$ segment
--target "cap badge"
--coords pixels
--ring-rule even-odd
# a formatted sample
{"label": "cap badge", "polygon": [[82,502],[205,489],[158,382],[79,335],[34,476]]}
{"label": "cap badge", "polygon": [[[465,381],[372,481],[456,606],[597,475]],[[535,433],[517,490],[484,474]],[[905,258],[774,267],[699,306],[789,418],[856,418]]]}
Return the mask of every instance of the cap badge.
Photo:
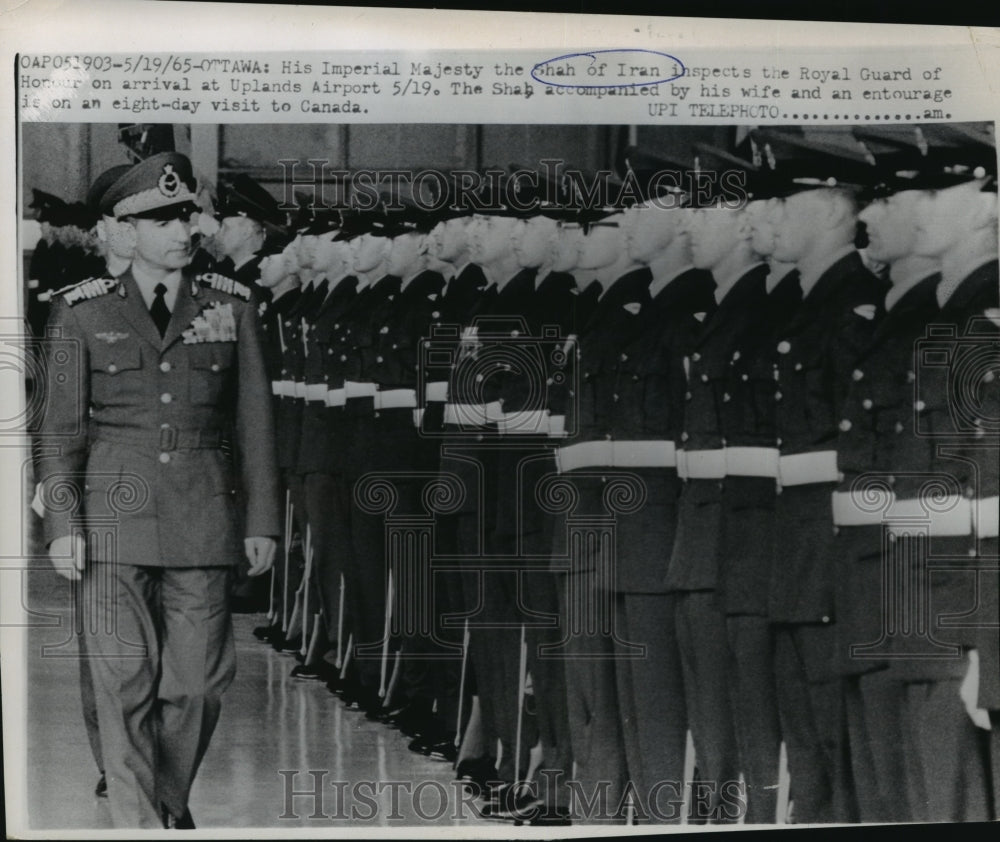
{"label": "cap badge", "polygon": [[180,179],[178,175],[175,171],[173,165],[168,163],[164,165],[162,173],[158,181],[158,189],[166,198],[174,198],[179,194],[181,185]]}

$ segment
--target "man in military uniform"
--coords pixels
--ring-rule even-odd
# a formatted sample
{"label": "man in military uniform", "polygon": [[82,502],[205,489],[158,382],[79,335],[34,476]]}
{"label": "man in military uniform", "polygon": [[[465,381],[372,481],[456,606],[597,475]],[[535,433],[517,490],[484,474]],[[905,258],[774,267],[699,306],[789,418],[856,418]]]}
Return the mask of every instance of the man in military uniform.
{"label": "man in military uniform", "polygon": [[[219,716],[221,696],[236,670],[227,599],[227,579],[242,554],[233,497],[234,470],[220,446],[230,432],[237,447],[247,496],[244,549],[254,575],[265,572],[272,563],[278,524],[277,479],[268,385],[261,355],[255,307],[248,289],[220,276],[188,277],[185,268],[190,255],[189,215],[194,210],[190,161],[172,152],[153,156],[125,173],[106,193],[102,204],[133,228],[136,248],[132,268],[120,278],[88,281],[60,296],[50,322],[80,349],[78,367],[62,380],[53,376],[42,434],[61,444],[60,453],[44,458],[41,471],[46,507],[46,535],[54,566],[69,579],[83,578],[87,610],[87,649],[96,656],[92,664],[113,821],[117,827],[193,827],[187,801],[191,786]],[[59,365],[54,350],[48,364]]]}
{"label": "man in military uniform", "polygon": [[857,188],[869,180],[869,164],[849,158],[795,146],[779,157],[774,170],[784,183],[776,216],[775,259],[796,264],[804,300],[779,331],[772,354],[778,384],[775,393],[780,492],[775,503],[782,540],[774,555],[768,598],[769,617],[775,629],[775,667],[781,728],[787,749],[796,822],[850,821],[857,817],[845,748],[846,731],[840,678],[835,668],[834,573],[828,550],[834,537],[830,501],[838,476],[834,443],[839,423],[839,410],[851,380],[855,359],[870,340],[884,299],[884,285],[864,267],[854,245],[857,226]]}
{"label": "man in military uniform", "polygon": [[224,256],[216,270],[252,288],[256,285],[260,276],[260,251],[268,234],[277,232],[284,226],[285,221],[276,199],[261,185],[248,175],[239,173],[234,179],[232,185],[224,190],[220,189],[222,201],[218,214],[220,226],[215,238],[219,250]]}
{"label": "man in military uniform", "polygon": [[[981,137],[941,138],[942,144],[931,148],[913,186],[924,189],[917,212],[915,252],[939,262],[942,277],[934,293],[941,309],[934,318],[935,336],[947,338],[915,360],[917,381],[913,418],[916,433],[934,445],[924,450],[924,471],[947,490],[943,501],[932,488],[896,490],[896,506],[929,516],[928,535],[909,535],[904,528],[896,539],[909,547],[907,576],[926,576],[926,563],[942,558],[950,559],[949,570],[932,573],[926,597],[931,615],[927,617],[930,640],[896,640],[892,670],[905,685],[902,713],[903,750],[909,801],[915,819],[929,821],[977,821],[996,817],[989,781],[989,727],[989,709],[996,711],[997,661],[987,656],[996,652],[997,618],[996,550],[997,520],[997,449],[987,435],[997,419],[997,362],[982,351],[996,340],[998,298],[996,152],[991,132]],[[920,657],[931,640],[952,657]],[[945,617],[962,616],[962,624],[946,624]],[[957,385],[964,375],[969,378],[967,392]],[[968,569],[953,561],[962,558],[969,560]]]}
{"label": "man in military uniform", "polygon": [[[639,796],[636,812],[644,822],[680,822],[681,811],[668,805],[680,803],[688,721],[675,620],[676,596],[667,592],[666,577],[674,542],[680,482],[677,478],[675,441],[685,388],[682,360],[700,326],[695,314],[705,315],[713,306],[711,274],[693,267],[687,230],[691,211],[680,208],[680,196],[665,191],[624,212],[624,231],[628,254],[640,265],[649,267],[651,301],[639,312],[635,331],[623,341],[616,369],[612,422],[615,467],[627,469],[642,478],[647,498],[642,509],[619,520],[615,614],[623,640],[646,647],[643,658],[623,657],[615,663],[620,721],[625,740],[629,778]],[[675,782],[672,792],[662,781]]]}

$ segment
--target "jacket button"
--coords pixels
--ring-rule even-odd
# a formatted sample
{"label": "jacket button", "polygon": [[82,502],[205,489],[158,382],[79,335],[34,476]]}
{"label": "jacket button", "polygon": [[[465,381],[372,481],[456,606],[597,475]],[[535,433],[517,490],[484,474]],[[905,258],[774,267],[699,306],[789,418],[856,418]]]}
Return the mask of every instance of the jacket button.
{"label": "jacket button", "polygon": [[781,401],[783,397],[782,393],[779,391],[774,392],[774,397],[775,401]]}
{"label": "jacket button", "polygon": [[620,356],[620,361],[624,362],[628,361],[628,355],[625,353],[621,353]]}
{"label": "jacket button", "polygon": [[741,375],[741,377],[742,381],[746,382],[749,379],[747,374],[745,373]]}
{"label": "jacket button", "polygon": [[703,373],[701,377],[702,382],[708,382],[708,375]]}
{"label": "jacket button", "polygon": [[904,426],[902,423],[897,421],[894,427],[894,431],[898,434],[903,432]]}
{"label": "jacket button", "polygon": [[217,372],[221,369],[220,368],[219,364],[215,363],[213,363],[210,368],[212,372]]}
{"label": "jacket button", "polygon": [[803,367],[802,363],[796,363],[794,366],[794,370],[797,371],[801,371]]}
{"label": "jacket button", "polygon": [[633,375],[632,378],[633,382],[637,382],[639,380],[639,376],[637,375]]}
{"label": "jacket button", "polygon": [[849,431],[852,427],[852,422],[848,419],[842,419],[839,423],[838,428],[843,432]]}
{"label": "jacket button", "polygon": [[681,437],[682,442],[686,442],[689,438],[689,434],[685,431],[686,432],[682,432]]}
{"label": "jacket button", "polygon": [[825,615],[821,618],[823,623],[829,623],[830,621],[830,617],[826,615]]}
{"label": "jacket button", "polygon": [[384,358],[381,355],[376,357],[376,362],[380,364],[384,362]]}
{"label": "jacket button", "polygon": [[614,394],[613,394],[612,398],[614,402],[618,402],[620,400],[620,396],[616,393]]}
{"label": "jacket button", "polygon": [[921,400],[917,400],[914,405],[915,409],[919,412],[922,412],[926,407],[925,402]]}
{"label": "jacket button", "polygon": [[852,379],[855,381],[860,381],[864,376],[864,372],[859,369],[855,369],[852,373]]}
{"label": "jacket button", "polygon": [[112,363],[107,366],[107,371],[110,373],[114,373],[118,370],[116,365]]}
{"label": "jacket button", "polygon": [[160,363],[159,368],[162,372],[166,373],[170,371],[172,367],[169,361],[164,361]]}
{"label": "jacket button", "polygon": [[692,393],[689,391],[685,393],[685,400],[691,401],[692,397]]}
{"label": "jacket button", "polygon": [[163,393],[160,397],[161,403],[168,404],[172,402],[173,396],[169,393]]}
{"label": "jacket button", "polygon": [[169,453],[165,452],[161,452],[159,455],[159,461],[164,464],[169,463],[171,458]]}
{"label": "jacket button", "polygon": [[835,536],[839,535],[840,531],[839,527],[835,525],[834,527],[833,525],[833,535]]}
{"label": "jacket button", "polygon": [[862,405],[865,410],[871,410],[873,405],[872,399],[867,398],[862,401]]}
{"label": "jacket button", "polygon": [[722,397],[723,402],[728,402],[731,400],[730,396],[728,392],[724,393]]}
{"label": "jacket button", "polygon": [[691,357],[692,360],[696,362],[700,360],[701,356],[699,352],[694,352]]}

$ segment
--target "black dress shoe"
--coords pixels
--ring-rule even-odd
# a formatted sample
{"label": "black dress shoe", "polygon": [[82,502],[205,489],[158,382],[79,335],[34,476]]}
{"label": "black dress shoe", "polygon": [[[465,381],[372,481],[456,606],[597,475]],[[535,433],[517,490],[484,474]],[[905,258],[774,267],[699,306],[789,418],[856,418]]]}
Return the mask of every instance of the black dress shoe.
{"label": "black dress shoe", "polygon": [[455,745],[453,736],[445,737],[427,745],[426,755],[433,759],[453,764],[457,758],[458,749]]}
{"label": "black dress shoe", "polygon": [[328,677],[322,665],[314,665],[300,664],[293,668],[290,674],[291,678],[306,680],[326,680]]}
{"label": "black dress shoe", "polygon": [[95,788],[95,795],[98,797],[108,798],[108,787],[105,773],[101,771],[100,777]]}
{"label": "black dress shoe", "polygon": [[281,634],[281,628],[280,624],[270,624],[272,625],[260,626],[253,629],[253,633],[254,637],[263,642],[269,642]]}
{"label": "black dress shoe", "polygon": [[456,766],[456,780],[466,779],[483,783],[482,790],[486,789],[485,782],[496,779],[496,759],[488,756],[473,758],[466,758]]}
{"label": "black dress shoe", "polygon": [[290,654],[299,652],[301,648],[302,642],[301,636],[289,639],[285,639],[279,644],[275,644],[276,649],[281,652]]}
{"label": "black dress shoe", "polygon": [[196,827],[189,808],[185,808],[184,813],[179,817],[173,816],[166,807],[161,805],[161,814],[164,828],[181,830],[196,829]]}

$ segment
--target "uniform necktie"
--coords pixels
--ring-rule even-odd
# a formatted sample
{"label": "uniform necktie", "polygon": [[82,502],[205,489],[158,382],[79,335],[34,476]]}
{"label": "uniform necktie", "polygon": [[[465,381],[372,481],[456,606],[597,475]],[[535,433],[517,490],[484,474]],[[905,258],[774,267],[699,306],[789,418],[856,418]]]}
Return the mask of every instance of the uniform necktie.
{"label": "uniform necktie", "polygon": [[154,299],[150,309],[150,313],[162,339],[165,334],[171,315],[164,298],[167,288],[163,283],[158,283],[154,288]]}

